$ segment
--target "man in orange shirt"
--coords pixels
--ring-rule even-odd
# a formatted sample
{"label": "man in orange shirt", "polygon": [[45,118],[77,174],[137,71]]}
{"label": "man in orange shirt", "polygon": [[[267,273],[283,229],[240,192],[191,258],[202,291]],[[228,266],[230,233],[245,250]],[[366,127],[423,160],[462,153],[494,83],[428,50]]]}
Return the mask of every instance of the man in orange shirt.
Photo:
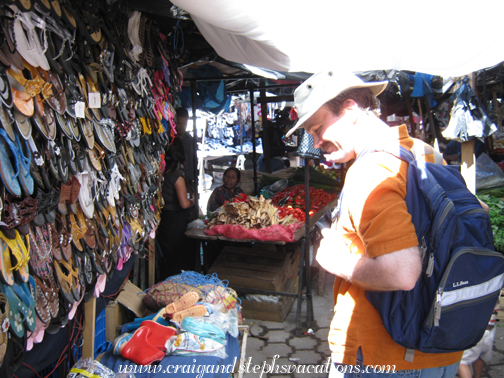
{"label": "man in orange shirt", "polygon": [[[377,311],[365,296],[366,290],[384,291],[411,290],[420,276],[422,268],[422,258],[416,234],[405,201],[408,164],[393,155],[383,152],[374,152],[364,156],[348,169],[345,181],[345,200],[342,205],[338,222],[322,232],[323,238],[316,257],[323,268],[336,275],[334,288],[335,312],[330,328],[329,339],[333,363],[330,376],[357,377],[365,370],[365,377],[392,377],[451,378],[455,376],[462,352],[439,354],[427,354],[416,351],[412,362],[405,361],[406,349],[393,341],[384,326]],[[365,83],[353,74],[327,70],[314,75],[299,86],[295,92],[295,103],[299,118],[298,124],[288,132],[287,136],[302,126],[313,138],[314,147],[324,149],[326,159],[339,163],[344,163],[354,159],[369,146],[400,145],[417,153],[419,143],[425,160],[432,162],[437,160],[431,147],[410,137],[405,125],[390,127],[379,119],[380,106],[376,96],[386,88],[387,82]],[[387,374],[392,369],[395,373]]]}

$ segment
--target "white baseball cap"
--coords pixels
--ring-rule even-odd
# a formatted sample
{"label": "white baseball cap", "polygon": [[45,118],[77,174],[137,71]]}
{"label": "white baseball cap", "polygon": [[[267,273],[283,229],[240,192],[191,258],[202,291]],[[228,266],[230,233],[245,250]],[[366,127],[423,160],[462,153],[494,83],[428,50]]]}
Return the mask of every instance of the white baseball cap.
{"label": "white baseball cap", "polygon": [[294,92],[294,98],[295,106],[299,119],[295,126],[286,133],[287,137],[302,126],[318,109],[326,103],[342,93],[351,89],[362,88],[370,88],[376,97],[387,88],[388,81],[374,82],[364,82],[357,76],[350,72],[341,72],[329,69],[313,75],[301,84]]}

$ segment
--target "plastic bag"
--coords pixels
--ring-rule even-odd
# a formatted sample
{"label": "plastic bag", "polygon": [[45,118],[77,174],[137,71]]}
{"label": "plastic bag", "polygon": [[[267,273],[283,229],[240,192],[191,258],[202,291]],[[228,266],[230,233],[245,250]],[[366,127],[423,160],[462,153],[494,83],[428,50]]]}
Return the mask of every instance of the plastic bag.
{"label": "plastic bag", "polygon": [[111,370],[97,361],[89,358],[87,359],[81,359],[71,368],[69,374],[68,372],[67,378],[86,378],[90,377],[109,378],[115,378],[115,373]]}
{"label": "plastic bag", "polygon": [[280,299],[280,296],[267,295],[257,294],[246,294],[245,296],[247,300],[252,301],[264,303],[278,303]]}
{"label": "plastic bag", "polygon": [[[238,335],[238,324],[239,318],[237,308],[226,310],[222,304],[217,304],[213,305],[208,303],[203,303],[207,308],[207,313],[210,315],[203,317],[191,317],[197,322],[206,323],[215,327],[223,333],[219,337],[224,341],[216,340],[225,344],[225,333],[229,332],[232,336],[237,337]],[[209,336],[187,328],[182,323],[182,328],[188,331],[204,337],[211,337]]]}
{"label": "plastic bag", "polygon": [[243,239],[267,241],[276,241],[295,242],[295,231],[305,224],[300,222],[287,225],[274,225],[258,229],[249,229],[239,225],[216,225],[204,230],[205,233],[212,236],[221,235],[233,239]]}
{"label": "plastic bag", "polygon": [[496,187],[500,187],[504,186],[504,173],[500,167],[485,153],[483,153],[476,159],[476,188],[477,190]]}
{"label": "plastic bag", "polygon": [[224,345],[213,340],[196,335],[189,332],[184,332],[176,337],[169,339],[166,344],[167,350],[167,354],[180,355],[210,355],[219,357],[225,359],[227,356]]}
{"label": "plastic bag", "polygon": [[187,225],[187,230],[190,230],[196,228],[205,228],[206,226],[204,222],[200,219],[197,219],[191,222]]}
{"label": "plastic bag", "polygon": [[197,317],[187,317],[183,319],[181,324],[182,328],[188,332],[198,335],[198,336],[207,338],[217,342],[224,345],[226,344],[226,337],[225,332],[218,326],[207,321],[203,320],[207,318]]}

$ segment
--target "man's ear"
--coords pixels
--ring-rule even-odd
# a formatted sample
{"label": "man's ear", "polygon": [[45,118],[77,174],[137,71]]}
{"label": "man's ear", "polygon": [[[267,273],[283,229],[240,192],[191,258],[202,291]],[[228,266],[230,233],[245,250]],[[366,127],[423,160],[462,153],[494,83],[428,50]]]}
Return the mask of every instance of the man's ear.
{"label": "man's ear", "polygon": [[358,109],[359,106],[358,105],[353,99],[346,99],[343,103],[343,108],[347,109],[351,109],[353,110]]}

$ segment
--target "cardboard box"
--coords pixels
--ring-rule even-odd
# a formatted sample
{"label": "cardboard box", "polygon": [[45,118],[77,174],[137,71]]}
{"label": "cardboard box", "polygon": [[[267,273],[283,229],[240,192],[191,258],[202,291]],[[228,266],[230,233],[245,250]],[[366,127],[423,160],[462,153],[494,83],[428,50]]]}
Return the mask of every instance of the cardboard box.
{"label": "cardboard box", "polygon": [[116,300],[122,305],[134,313],[136,317],[141,318],[146,316],[151,312],[143,302],[142,299],[146,294],[138,287],[128,280],[123,289],[119,295]]}
{"label": "cardboard box", "polygon": [[293,251],[289,252],[283,251],[278,251],[274,245],[260,243],[251,248],[230,246],[224,247],[218,257],[209,270],[209,274],[216,273],[221,280],[228,280],[230,287],[236,290],[235,288],[246,288],[277,291],[283,291],[288,281],[293,279],[298,274],[300,261],[300,251],[298,247]]}
{"label": "cardboard box", "polygon": [[142,299],[145,294],[142,290],[129,281],[128,281],[115,301],[110,301],[105,310],[106,320],[106,340],[110,342],[114,341],[116,337],[120,335],[122,325],[131,322],[136,318],[142,318],[152,313],[143,302]]}
{"label": "cardboard box", "polygon": [[[249,319],[253,319],[276,322],[283,322],[289,313],[296,298],[294,297],[281,296],[279,301],[276,303],[260,302],[243,299],[241,300],[242,312],[243,318]],[[298,292],[299,275],[296,275],[295,279],[291,280],[285,290],[285,292],[296,293]]]}

